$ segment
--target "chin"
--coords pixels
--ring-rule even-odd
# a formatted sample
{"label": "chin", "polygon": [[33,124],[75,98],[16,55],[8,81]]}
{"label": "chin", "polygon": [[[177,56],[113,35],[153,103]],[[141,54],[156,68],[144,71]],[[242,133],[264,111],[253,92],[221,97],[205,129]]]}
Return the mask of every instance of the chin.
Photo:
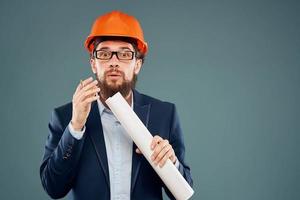
{"label": "chin", "polygon": [[118,90],[121,86],[121,84],[117,84],[113,83],[115,84],[109,84],[108,87],[112,90]]}
{"label": "chin", "polygon": [[120,87],[123,83],[123,81],[117,81],[119,80],[115,81],[108,81],[107,84],[108,82],[108,86],[115,87]]}

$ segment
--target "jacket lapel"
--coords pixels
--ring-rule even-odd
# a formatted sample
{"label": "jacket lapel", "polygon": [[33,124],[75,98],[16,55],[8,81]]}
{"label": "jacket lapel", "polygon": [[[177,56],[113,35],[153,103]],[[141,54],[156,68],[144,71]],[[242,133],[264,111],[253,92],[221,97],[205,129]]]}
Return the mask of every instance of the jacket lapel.
{"label": "jacket lapel", "polygon": [[86,129],[94,147],[103,171],[104,171],[106,181],[110,189],[110,187],[109,174],[107,156],[105,143],[104,138],[102,125],[98,107],[97,102],[98,101],[94,101],[92,104],[91,111],[89,116],[87,120],[87,124]]}
{"label": "jacket lapel", "polygon": [[[142,97],[138,92],[134,90],[134,110],[137,115],[146,127],[148,127],[149,116],[150,112],[150,104],[143,104]],[[132,166],[131,179],[131,192],[133,192],[138,175],[140,167],[142,156],[142,155],[136,153],[135,151],[137,147],[133,142]]]}

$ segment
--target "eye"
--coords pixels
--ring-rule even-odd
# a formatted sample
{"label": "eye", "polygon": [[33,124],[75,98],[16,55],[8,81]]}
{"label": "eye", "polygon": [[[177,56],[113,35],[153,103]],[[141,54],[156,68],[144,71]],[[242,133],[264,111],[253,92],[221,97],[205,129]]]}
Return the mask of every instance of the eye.
{"label": "eye", "polygon": [[128,51],[123,51],[125,52],[119,52],[119,57],[121,58],[128,59],[132,57],[132,52]]}
{"label": "eye", "polygon": [[110,58],[111,52],[105,51],[98,51],[98,57],[103,59]]}

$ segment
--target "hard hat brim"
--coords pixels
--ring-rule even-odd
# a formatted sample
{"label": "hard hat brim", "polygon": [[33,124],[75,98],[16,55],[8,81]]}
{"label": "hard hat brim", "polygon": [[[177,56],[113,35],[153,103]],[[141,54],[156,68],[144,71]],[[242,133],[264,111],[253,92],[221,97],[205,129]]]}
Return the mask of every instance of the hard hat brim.
{"label": "hard hat brim", "polygon": [[[108,35],[94,36],[88,36],[86,40],[85,41],[84,45],[88,52],[91,53],[94,49],[94,47],[92,43],[95,37],[102,37],[109,36],[124,37],[128,37],[128,36],[125,35],[123,36],[119,34],[112,34]],[[131,38],[132,38],[137,41],[137,45],[138,45],[137,47],[140,52],[145,55],[147,54],[148,50],[148,46],[146,42],[142,41],[139,39],[134,37],[130,37]]]}

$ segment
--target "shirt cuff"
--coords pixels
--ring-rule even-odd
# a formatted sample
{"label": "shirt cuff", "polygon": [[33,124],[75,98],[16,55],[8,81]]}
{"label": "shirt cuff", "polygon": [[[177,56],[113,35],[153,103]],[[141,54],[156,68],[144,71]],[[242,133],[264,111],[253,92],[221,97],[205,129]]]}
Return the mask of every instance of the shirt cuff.
{"label": "shirt cuff", "polygon": [[75,131],[71,123],[71,121],[68,126],[69,131],[74,138],[78,140],[80,140],[83,136],[86,128],[85,125],[81,131]]}
{"label": "shirt cuff", "polygon": [[174,165],[175,165],[176,168],[179,169],[179,162],[178,158],[177,158]]}

